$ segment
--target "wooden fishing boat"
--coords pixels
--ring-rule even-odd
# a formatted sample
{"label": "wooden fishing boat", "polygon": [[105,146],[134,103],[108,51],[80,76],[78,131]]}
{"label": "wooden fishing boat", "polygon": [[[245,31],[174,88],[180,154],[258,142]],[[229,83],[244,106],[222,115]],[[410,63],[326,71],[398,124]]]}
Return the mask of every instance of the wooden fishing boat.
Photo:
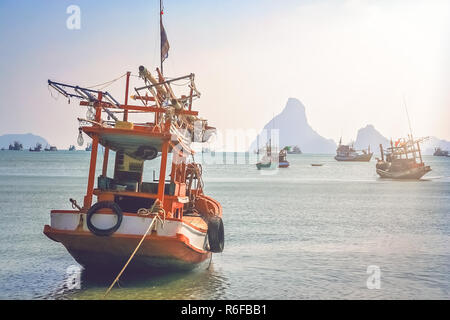
{"label": "wooden fishing boat", "polygon": [[447,157],[449,156],[449,152],[445,150],[443,150],[439,147],[436,147],[434,152],[433,155],[436,156],[442,156]]}
{"label": "wooden fishing boat", "polygon": [[265,152],[264,153],[261,159],[261,160],[256,163],[256,166],[258,170],[265,169],[275,168],[278,166],[278,162],[279,158],[276,158],[272,150],[272,144],[270,138],[269,140],[264,148],[262,148],[261,152]]}
{"label": "wooden fishing boat", "polygon": [[420,143],[425,138],[414,140],[410,134],[407,139],[400,139],[395,142],[395,146],[391,139],[391,147],[384,151],[382,145],[380,144],[381,159],[377,159],[376,170],[377,174],[382,178],[399,179],[420,179],[427,173],[431,171],[430,166],[426,166],[423,161],[420,147]]}
{"label": "wooden fishing boat", "polygon": [[290,164],[288,160],[287,159],[287,151],[286,149],[282,149],[279,153],[279,159],[278,164],[279,168],[285,168],[289,167]]}
{"label": "wooden fishing boat", "polygon": [[57,147],[55,146],[48,146],[43,150],[46,151],[54,151],[52,152],[57,151]]}
{"label": "wooden fishing boat", "polygon": [[[126,73],[125,97],[123,105],[114,99],[110,93],[52,81],[48,81],[50,87],[67,97],[80,99],[80,105],[92,109],[95,115],[93,119],[80,119],[80,131],[92,138],[92,148],[86,194],[82,206],[70,198],[73,210],[51,210],[51,224],[44,227],[44,234],[53,240],[61,243],[79,264],[89,269],[114,270],[128,265],[127,259],[132,259],[127,269],[143,271],[158,269],[191,269],[210,257],[212,253],[222,252],[224,245],[224,228],[222,220],[222,208],[219,202],[206,195],[203,190],[202,167],[193,160],[194,152],[190,147],[191,142],[206,142],[216,129],[207,125],[207,121],[199,118],[197,111],[192,110],[193,100],[201,96],[194,83],[194,74],[168,79],[163,76],[161,58],[161,68],[156,68],[156,78],[143,66],[139,67],[139,76],[144,82],[143,86],[135,89],[136,95],[130,96],[141,105],[128,104],[130,71]],[[158,161],[159,178],[143,182],[144,163],[148,161]],[[104,147],[102,171],[95,188],[96,163],[99,145]],[[177,97],[170,86],[180,81],[187,82],[187,93]],[[111,151],[115,151],[114,176],[107,176],[108,158]],[[130,121],[131,112],[149,115],[148,122],[138,123]],[[124,115],[120,120],[117,116]],[[94,196],[97,201],[93,204]]]}
{"label": "wooden fishing boat", "polygon": [[352,147],[354,146],[344,145],[342,143],[342,137],[339,142],[339,145],[336,151],[336,153],[335,160],[340,161],[347,161],[366,162],[370,161],[373,154],[373,151],[371,154],[370,149],[370,145],[367,150],[356,150]]}
{"label": "wooden fishing boat", "polygon": [[37,145],[33,148],[31,148],[30,146],[29,151],[34,152],[40,152],[42,148],[42,144],[38,143],[35,144]]}

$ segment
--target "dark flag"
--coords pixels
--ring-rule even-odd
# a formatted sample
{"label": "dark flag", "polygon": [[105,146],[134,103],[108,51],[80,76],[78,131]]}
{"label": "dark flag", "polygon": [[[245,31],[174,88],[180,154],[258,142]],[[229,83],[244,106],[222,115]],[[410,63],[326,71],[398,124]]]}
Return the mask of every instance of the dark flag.
{"label": "dark flag", "polygon": [[161,36],[161,62],[163,62],[168,56],[168,52],[170,47],[165,30],[161,20],[160,24]]}

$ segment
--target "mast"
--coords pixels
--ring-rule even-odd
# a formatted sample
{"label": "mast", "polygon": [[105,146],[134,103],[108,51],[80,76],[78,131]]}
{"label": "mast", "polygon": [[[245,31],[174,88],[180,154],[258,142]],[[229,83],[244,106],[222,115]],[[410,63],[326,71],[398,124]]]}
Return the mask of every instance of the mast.
{"label": "mast", "polygon": [[411,124],[409,115],[406,103],[405,97],[403,95],[403,100],[407,116],[410,132],[410,136],[412,141],[413,139],[413,137]]}
{"label": "mast", "polygon": [[[409,115],[406,103],[405,96],[403,96],[403,100],[406,112],[407,115],[410,132],[410,143],[412,148],[412,152],[414,157],[414,161],[416,161],[417,157],[412,131],[412,129]],[[422,163],[422,161],[420,151],[419,152],[419,157]],[[406,152],[406,156],[407,158],[407,154]],[[418,143],[417,144],[418,146]]]}
{"label": "mast", "polygon": [[161,37],[163,30],[162,18],[163,12],[163,7],[162,0],[160,0],[160,66],[161,74],[163,74],[163,62],[162,49],[163,45],[162,40],[163,42],[162,35]]}

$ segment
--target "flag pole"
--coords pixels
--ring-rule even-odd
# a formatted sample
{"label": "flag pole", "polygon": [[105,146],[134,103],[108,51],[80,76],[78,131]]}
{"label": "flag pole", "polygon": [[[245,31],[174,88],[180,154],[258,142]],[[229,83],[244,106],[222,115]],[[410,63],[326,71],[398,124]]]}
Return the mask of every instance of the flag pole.
{"label": "flag pole", "polygon": [[163,65],[162,48],[163,44],[162,43],[162,15],[163,13],[162,0],[160,0],[160,62],[161,60],[160,65],[161,74],[163,74]]}

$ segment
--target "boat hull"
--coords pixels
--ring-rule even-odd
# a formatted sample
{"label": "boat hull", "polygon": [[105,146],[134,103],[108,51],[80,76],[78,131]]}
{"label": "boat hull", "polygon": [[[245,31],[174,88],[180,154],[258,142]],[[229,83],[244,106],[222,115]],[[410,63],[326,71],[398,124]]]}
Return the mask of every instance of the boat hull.
{"label": "boat hull", "polygon": [[[152,219],[148,217],[140,217],[125,214],[120,228],[110,236],[96,236],[87,228],[84,214],[68,212],[52,212],[52,226],[46,225],[44,229],[44,234],[51,239],[61,243],[76,261],[86,269],[101,270],[119,270],[123,267],[142,238]],[[207,245],[207,231],[192,224],[178,219],[165,220],[164,225],[160,222],[156,223],[151,232],[146,237],[127,269],[150,272],[158,269],[171,270],[186,270],[194,268],[210,257],[211,253],[205,249]],[[103,228],[111,223],[115,217],[111,214],[97,214],[97,218],[92,220],[96,225]]]}
{"label": "boat hull", "polygon": [[414,168],[397,172],[387,171],[388,170],[383,170],[379,168],[376,169],[377,174],[382,178],[395,179],[412,179],[416,180],[421,178],[427,173],[431,171],[431,169],[428,165],[424,167]]}
{"label": "boat hull", "polygon": [[270,168],[272,164],[273,163],[270,162],[266,163],[257,163],[256,166],[258,170],[265,168]]}
{"label": "boat hull", "polygon": [[[88,232],[71,232],[55,230],[48,226],[43,232],[51,239],[61,243],[76,261],[86,269],[93,270],[120,270],[125,264],[141,239],[141,236],[124,235],[113,235],[109,237],[102,237],[96,236]],[[156,269],[185,270],[193,269],[208,258],[212,253],[193,250],[182,236],[172,238],[162,237],[151,235],[146,238],[127,268],[127,269],[141,272],[152,271]]]}
{"label": "boat hull", "polygon": [[288,168],[289,166],[289,162],[285,161],[286,162],[279,162],[279,168]]}

